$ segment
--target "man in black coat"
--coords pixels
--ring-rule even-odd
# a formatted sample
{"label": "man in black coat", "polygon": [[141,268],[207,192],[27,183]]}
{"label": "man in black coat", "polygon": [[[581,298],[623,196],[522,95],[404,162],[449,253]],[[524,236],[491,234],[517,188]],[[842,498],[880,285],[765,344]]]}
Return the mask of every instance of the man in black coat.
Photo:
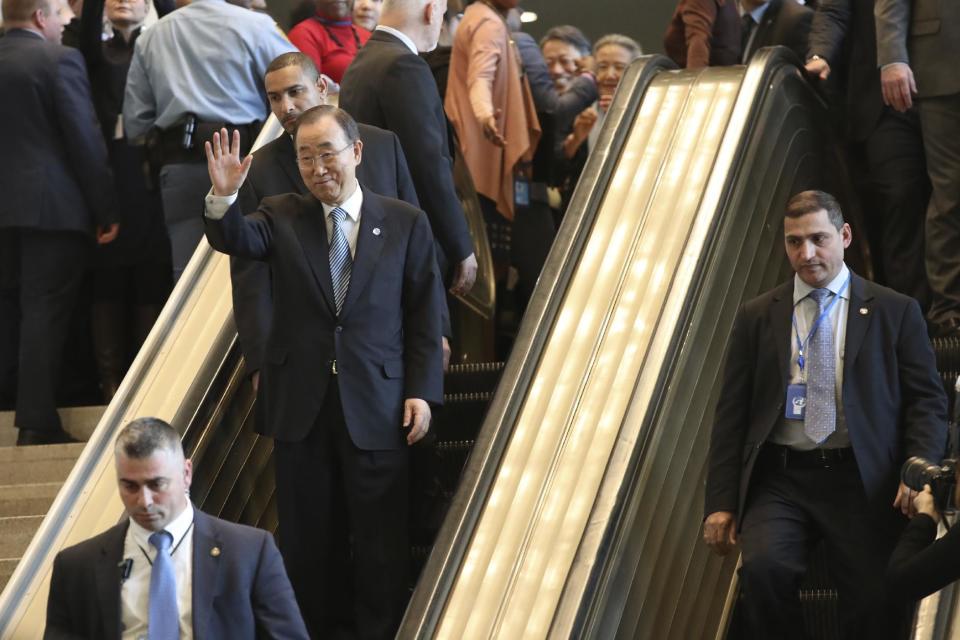
{"label": "man in black coat", "polygon": [[68,441],[56,410],[55,394],[62,351],[94,235],[100,244],[110,243],[118,233],[111,178],[105,145],[95,116],[85,64],[80,52],[59,45],[63,27],[73,14],[63,0],[4,0],[2,5],[6,33],[0,40],[0,141],[0,298],[0,394],[11,394],[16,386],[16,419],[19,444],[38,444]]}
{"label": "man in black coat", "polygon": [[[267,68],[264,81],[271,109],[283,126],[285,133],[256,152],[248,175],[239,193],[240,210],[244,213],[254,213],[264,197],[287,193],[310,194],[298,170],[293,138],[298,117],[306,110],[325,103],[326,83],[309,57],[299,52],[290,52],[275,58]],[[233,257],[231,261],[234,316],[247,370],[258,384],[272,313],[272,299],[269,265],[264,262]],[[395,135],[376,127],[361,124],[357,126],[364,148],[364,162],[357,167],[357,178],[364,186],[377,194],[402,200],[419,208],[416,194],[402,150]]]}
{"label": "man in black coat", "polygon": [[[114,450],[119,491],[128,519],[100,534],[60,552],[54,561],[47,610],[45,640],[95,639],[119,640],[123,637],[191,637],[199,639],[270,638],[304,640],[308,637],[280,556],[271,535],[266,531],[221,520],[195,509],[188,498],[193,466],[184,456],[178,432],[157,418],[140,418],[127,425],[118,436]],[[157,587],[163,577],[172,578],[173,586],[165,591]],[[167,537],[169,551],[157,544],[157,537]],[[157,559],[161,551],[168,557],[166,564]]]}
{"label": "man in black coat", "polygon": [[939,461],[944,452],[946,436],[946,400],[918,304],[912,299],[852,274],[842,260],[853,234],[834,198],[822,192],[808,191],[796,195],[788,202],[783,232],[787,255],[796,273],[789,281],[743,305],[733,325],[711,439],[706,490],[704,539],[717,553],[727,553],[738,540],[741,545],[743,601],[751,638],[804,638],[798,591],[812,545],[824,540],[830,568],[838,589],[844,638],[893,638],[902,612],[883,603],[883,573],[905,519],[893,507],[907,514],[914,494],[898,480],[900,467],[911,455]]}
{"label": "man in black coat", "polygon": [[814,77],[836,87],[840,104],[847,155],[856,181],[863,211],[870,214],[866,221],[878,281],[918,300],[924,310],[930,302],[930,289],[924,263],[924,218],[930,193],[919,118],[916,109],[900,112],[884,104],[877,62],[877,42],[874,15],[874,0],[819,0],[810,31],[806,70]]}
{"label": "man in black coat", "polygon": [[[273,310],[258,401],[262,406],[256,431],[274,439],[278,513],[282,551],[308,627],[314,637],[330,637],[343,631],[367,638],[391,638],[397,629],[406,599],[409,448],[430,429],[430,404],[442,403],[442,354],[440,334],[443,294],[429,222],[423,212],[403,202],[375,194],[355,179],[363,148],[355,122],[345,111],[324,105],[308,110],[300,117],[294,141],[299,169],[311,195],[288,194],[264,199],[256,212],[244,217],[235,199],[253,159],[239,160],[239,134],[228,144],[225,129],[206,147],[213,189],[204,209],[208,240],[218,251],[270,263],[273,285]],[[354,570],[344,570],[349,558]]]}
{"label": "man in black coat", "polygon": [[755,51],[763,47],[772,46],[785,46],[793,50],[801,61],[805,60],[807,52],[807,40],[814,11],[794,0],[740,0],[740,6],[743,17],[743,30],[741,35],[744,45],[741,54],[741,61],[747,64]]}
{"label": "man in black coat", "polygon": [[404,151],[421,206],[427,214],[443,254],[440,264],[455,266],[450,291],[455,294],[464,294],[471,289],[476,277],[477,265],[472,242],[454,186],[446,117],[430,67],[419,55],[417,51],[430,51],[436,46],[444,10],[435,0],[410,0],[386,4],[377,27],[365,46],[360,49],[343,77],[339,105],[360,122],[392,131],[397,135]]}

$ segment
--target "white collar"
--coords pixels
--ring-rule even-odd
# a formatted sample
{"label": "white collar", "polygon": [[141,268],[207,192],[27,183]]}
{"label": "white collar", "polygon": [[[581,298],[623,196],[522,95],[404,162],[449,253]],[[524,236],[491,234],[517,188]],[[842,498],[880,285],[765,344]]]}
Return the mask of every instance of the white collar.
{"label": "white collar", "polygon": [[[850,295],[850,286],[846,287],[841,294],[841,290],[850,274],[849,270],[844,262],[839,274],[825,287],[835,294],[840,294],[841,298],[845,299],[849,299]],[[793,299],[795,305],[808,296],[814,288],[810,286],[801,279],[799,275],[795,275],[795,279]]]}
{"label": "white collar", "polygon": [[[357,222],[359,218],[363,200],[362,189],[357,181],[355,191],[338,207],[344,210],[353,222]],[[335,208],[335,205],[331,205],[321,202],[325,217],[329,216],[331,211]]]}
{"label": "white collar", "polygon": [[[752,18],[757,25],[761,24],[762,19],[770,5],[770,2],[765,2],[749,13]],[[749,12],[741,12],[741,17]]]}
{"label": "white collar", "polygon": [[374,29],[390,34],[402,41],[414,55],[418,55],[419,52],[417,46],[410,37],[401,31],[385,25],[377,25]]}
{"label": "white collar", "polygon": [[[176,547],[187,533],[194,520],[194,510],[191,502],[188,500],[186,506],[183,511],[166,526],[164,530],[170,533],[173,539],[172,548]],[[129,519],[129,531],[135,541],[142,549],[150,549],[149,538],[154,532],[144,528],[132,519]]]}

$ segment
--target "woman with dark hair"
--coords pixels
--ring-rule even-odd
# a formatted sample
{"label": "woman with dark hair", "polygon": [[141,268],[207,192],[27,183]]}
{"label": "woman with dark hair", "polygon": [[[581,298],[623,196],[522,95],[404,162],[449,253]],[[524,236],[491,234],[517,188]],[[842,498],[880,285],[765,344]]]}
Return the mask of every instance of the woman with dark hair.
{"label": "woman with dark hair", "polygon": [[353,0],[315,0],[315,14],[294,26],[289,33],[289,39],[295,46],[312,59],[318,70],[339,84],[346,69],[352,61],[357,52],[370,37],[371,32],[353,23]]}

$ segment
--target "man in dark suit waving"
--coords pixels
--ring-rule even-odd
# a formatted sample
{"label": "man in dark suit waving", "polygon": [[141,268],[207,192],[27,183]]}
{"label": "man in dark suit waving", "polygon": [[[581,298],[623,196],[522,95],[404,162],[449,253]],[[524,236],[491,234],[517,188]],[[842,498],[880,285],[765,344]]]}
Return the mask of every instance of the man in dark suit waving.
{"label": "man in dark suit waving", "polygon": [[[255,152],[248,176],[238,194],[242,214],[255,212],[262,198],[288,193],[310,194],[299,172],[293,141],[293,135],[298,117],[309,108],[325,104],[327,85],[310,58],[301,52],[289,52],[274,59],[267,68],[264,82],[271,109],[282,125],[285,133]],[[231,258],[234,315],[247,369],[253,375],[256,384],[263,364],[264,352],[272,310],[270,271],[266,262]],[[358,128],[364,151],[364,162],[357,167],[357,179],[373,192],[420,206],[399,141],[393,133],[372,126],[360,124]]]}
{"label": "man in dark suit waving", "polygon": [[188,498],[192,474],[191,460],[185,459],[178,432],[157,418],[139,418],[123,428],[114,447],[119,493],[129,519],[99,535],[63,551],[55,558],[48,602],[45,640],[63,640],[81,638],[105,640],[148,637],[152,640],[175,640],[181,638],[265,638],[306,640],[307,634],[280,556],[271,536],[265,531],[221,520],[195,509]]}
{"label": "man in dark suit waving", "polygon": [[0,141],[0,361],[0,397],[16,387],[16,424],[19,429],[18,444],[44,444],[68,441],[56,410],[55,396],[61,353],[94,238],[101,243],[111,242],[118,233],[115,207],[111,195],[115,192],[105,146],[94,111],[84,60],[78,51],[60,45],[62,30],[73,14],[64,0],[2,0],[5,34],[0,40]]}
{"label": "man in dark suit waving", "polygon": [[817,190],[796,194],[788,203],[784,227],[786,252],[796,274],[790,281],[744,304],[734,322],[711,441],[706,493],[704,539],[714,550],[726,554],[739,537],[742,553],[741,589],[751,638],[803,638],[798,591],[811,545],[824,539],[832,573],[839,591],[844,638],[896,638],[898,608],[883,606],[883,572],[904,520],[891,504],[908,514],[912,493],[898,481],[900,465],[911,455],[939,461],[944,452],[946,433],[946,401],[918,304],[914,300],[851,274],[842,257],[853,236],[834,197]]}
{"label": "man in dark suit waving", "polygon": [[[257,212],[244,218],[235,199],[252,161],[240,159],[238,134],[229,143],[225,129],[206,147],[213,190],[206,203],[207,237],[214,248],[232,255],[269,262],[273,280],[273,312],[258,400],[264,405],[257,431],[274,438],[281,548],[310,633],[316,637],[328,637],[341,631],[371,638],[391,637],[399,622],[406,597],[408,446],[425,436],[430,424],[430,403],[442,403],[441,311],[443,291],[426,214],[406,203],[377,195],[359,184],[355,176],[363,148],[355,122],[345,111],[324,105],[306,111],[299,119],[294,141],[299,169],[311,195],[290,194],[263,199]],[[342,566],[349,554],[355,564],[351,576]],[[352,550],[337,524],[346,522]]]}
{"label": "man in dark suit waving", "polygon": [[453,294],[465,294],[471,289],[476,278],[477,264],[462,208],[455,193],[447,132],[447,122],[433,76],[427,63],[419,57],[418,51],[429,51],[436,47],[447,0],[385,0],[379,23],[370,39],[360,50],[347,70],[342,81],[339,105],[360,122],[391,130],[400,138],[421,205],[428,217],[443,254],[441,264],[455,267],[450,289]]}

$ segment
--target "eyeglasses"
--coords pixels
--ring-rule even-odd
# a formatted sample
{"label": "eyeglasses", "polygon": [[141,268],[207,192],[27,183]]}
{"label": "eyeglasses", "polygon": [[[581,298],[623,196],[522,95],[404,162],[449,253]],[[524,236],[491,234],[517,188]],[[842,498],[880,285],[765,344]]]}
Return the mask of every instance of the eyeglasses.
{"label": "eyeglasses", "polygon": [[318,163],[326,167],[331,166],[337,156],[345,150],[355,145],[351,142],[342,148],[336,151],[326,152],[316,155],[298,155],[297,162],[300,168],[309,169],[315,167]]}

